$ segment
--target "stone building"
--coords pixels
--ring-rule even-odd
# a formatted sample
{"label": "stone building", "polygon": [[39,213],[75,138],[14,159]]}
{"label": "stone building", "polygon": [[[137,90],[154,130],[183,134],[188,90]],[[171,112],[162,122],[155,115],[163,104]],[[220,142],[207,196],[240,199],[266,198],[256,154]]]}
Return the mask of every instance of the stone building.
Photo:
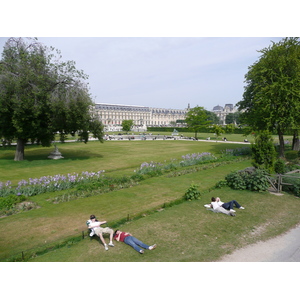
{"label": "stone building", "polygon": [[[184,120],[189,109],[190,109],[190,105],[185,109],[176,109],[154,108],[142,106],[130,105],[125,105],[101,103],[98,103],[94,105],[93,116],[100,120],[105,127],[114,130],[121,130],[121,125],[123,120],[133,120],[135,128],[160,127],[174,126],[177,120]],[[226,115],[237,111],[233,104],[226,104],[224,108],[218,105],[213,108],[213,112],[220,118],[221,124],[225,124]]]}
{"label": "stone building", "polygon": [[140,127],[168,126],[172,124],[176,123],[177,120],[184,120],[186,113],[188,109],[175,109],[153,108],[143,106],[127,105],[110,104],[102,103],[97,103],[94,108],[93,115],[102,122],[104,126],[109,127],[117,127],[121,126],[123,120],[133,120],[135,126]]}
{"label": "stone building", "polygon": [[237,112],[236,106],[235,108],[233,105],[234,104],[225,104],[225,105],[224,109],[222,106],[218,105],[213,108],[212,112],[213,112],[219,117],[221,124],[222,125],[226,125],[226,117],[229,113],[233,113]]}

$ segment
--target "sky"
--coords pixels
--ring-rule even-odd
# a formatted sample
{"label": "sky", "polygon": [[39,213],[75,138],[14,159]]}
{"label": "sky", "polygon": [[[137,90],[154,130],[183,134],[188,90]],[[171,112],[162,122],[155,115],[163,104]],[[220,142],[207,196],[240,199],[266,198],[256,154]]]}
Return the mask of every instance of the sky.
{"label": "sky", "polygon": [[[72,60],[76,62],[76,67],[89,76],[88,82],[93,101],[97,103],[104,103],[149,106],[149,107],[183,109],[189,107],[201,106],[208,110],[212,110],[215,105],[235,104],[242,99],[244,88],[244,78],[249,66],[258,60],[260,53],[257,51],[271,45],[271,41],[277,42],[282,38],[276,37],[38,37],[39,42],[47,46],[52,46],[61,51],[62,61]],[[1,54],[4,45],[8,38],[0,37],[0,44]]]}

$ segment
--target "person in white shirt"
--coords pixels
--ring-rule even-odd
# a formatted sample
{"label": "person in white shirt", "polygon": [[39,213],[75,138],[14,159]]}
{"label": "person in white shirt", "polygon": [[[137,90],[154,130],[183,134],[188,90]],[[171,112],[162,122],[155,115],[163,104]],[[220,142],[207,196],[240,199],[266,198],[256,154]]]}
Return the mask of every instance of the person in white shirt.
{"label": "person in white shirt", "polygon": [[235,200],[230,201],[226,203],[222,202],[219,197],[212,197],[211,200],[211,206],[214,210],[218,211],[218,210],[224,213],[223,209],[224,209],[232,213],[235,213],[235,211],[233,208],[234,206],[238,208],[239,209],[244,209],[244,207],[243,207]]}
{"label": "person in white shirt", "polygon": [[101,227],[101,225],[107,223],[106,221],[102,221],[100,222],[96,219],[95,215],[91,215],[89,220],[86,223],[88,227],[91,231],[90,236],[92,236],[95,234],[99,237],[105,248],[105,250],[108,250],[108,247],[103,237],[103,233],[106,233],[110,235],[110,241],[108,245],[112,247],[114,246],[113,242],[112,242],[114,230],[108,227]]}

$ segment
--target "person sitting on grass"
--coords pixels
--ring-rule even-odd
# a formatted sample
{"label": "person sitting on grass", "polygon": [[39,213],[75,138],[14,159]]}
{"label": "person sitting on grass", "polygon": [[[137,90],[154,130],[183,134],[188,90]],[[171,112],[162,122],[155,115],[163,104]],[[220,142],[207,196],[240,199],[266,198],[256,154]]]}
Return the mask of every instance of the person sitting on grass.
{"label": "person sitting on grass", "polygon": [[99,237],[104,246],[105,250],[108,250],[108,247],[103,237],[103,233],[111,234],[110,235],[110,241],[108,245],[112,247],[114,246],[113,242],[112,242],[114,230],[108,227],[102,228],[101,225],[106,223],[106,221],[102,221],[100,222],[97,220],[96,219],[95,215],[91,215],[89,220],[86,223],[88,227],[91,231],[90,236],[92,236],[95,234]]}
{"label": "person sitting on grass", "polygon": [[136,238],[129,233],[127,232],[123,232],[118,229],[114,232],[113,238],[118,241],[123,242],[132,247],[138,252],[141,254],[145,253],[144,252],[144,250],[139,247],[141,247],[145,249],[152,250],[156,248],[156,244],[149,246]]}

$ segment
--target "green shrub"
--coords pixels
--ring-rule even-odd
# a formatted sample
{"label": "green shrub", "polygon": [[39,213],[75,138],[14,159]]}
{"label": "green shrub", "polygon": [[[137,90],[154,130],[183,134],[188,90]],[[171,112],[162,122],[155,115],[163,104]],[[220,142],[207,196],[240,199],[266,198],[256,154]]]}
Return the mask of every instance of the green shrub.
{"label": "green shrub", "polygon": [[284,177],[283,180],[284,183],[288,183],[292,185],[282,185],[282,190],[286,192],[291,193],[296,196],[299,197],[300,195],[300,181],[299,174],[293,176],[296,176],[294,177]]}
{"label": "green shrub", "polygon": [[266,176],[267,174],[268,173],[264,170],[260,169],[255,169],[253,172],[245,171],[246,170],[233,172],[227,175],[225,178],[227,182],[227,185],[233,189],[238,190],[243,190],[260,191],[264,191],[268,189],[270,184]]}
{"label": "green shrub", "polygon": [[26,197],[23,195],[14,195],[12,194],[5,197],[0,197],[0,210],[8,210],[12,208],[17,204],[22,202],[26,200]]}
{"label": "green shrub", "polygon": [[247,186],[246,183],[244,176],[241,173],[237,172],[233,172],[229,174],[225,177],[227,184],[230,188],[237,190],[245,190]]}
{"label": "green shrub", "polygon": [[247,185],[247,189],[253,191],[264,191],[268,189],[270,185],[270,184],[266,176],[267,174],[265,170],[258,169],[257,168],[255,172],[248,175],[246,179]]}
{"label": "green shrub", "polygon": [[286,172],[286,168],[284,160],[280,159],[279,159],[275,162],[274,167],[274,169],[275,173],[280,174],[284,174]]}
{"label": "green shrub", "polygon": [[227,181],[226,180],[222,180],[218,182],[217,182],[215,186],[215,188],[221,188],[225,186],[227,186]]}
{"label": "green shrub", "polygon": [[188,189],[184,195],[184,197],[183,198],[188,201],[197,200],[200,198],[201,194],[199,190],[198,191],[198,186],[194,184],[191,184],[191,185]]}
{"label": "green shrub", "polygon": [[252,151],[253,165],[258,168],[263,168],[267,170],[268,172],[272,173],[273,171],[274,165],[276,158],[276,149],[273,143],[273,139],[269,132],[267,131],[261,131],[255,138],[255,142],[252,146]]}

